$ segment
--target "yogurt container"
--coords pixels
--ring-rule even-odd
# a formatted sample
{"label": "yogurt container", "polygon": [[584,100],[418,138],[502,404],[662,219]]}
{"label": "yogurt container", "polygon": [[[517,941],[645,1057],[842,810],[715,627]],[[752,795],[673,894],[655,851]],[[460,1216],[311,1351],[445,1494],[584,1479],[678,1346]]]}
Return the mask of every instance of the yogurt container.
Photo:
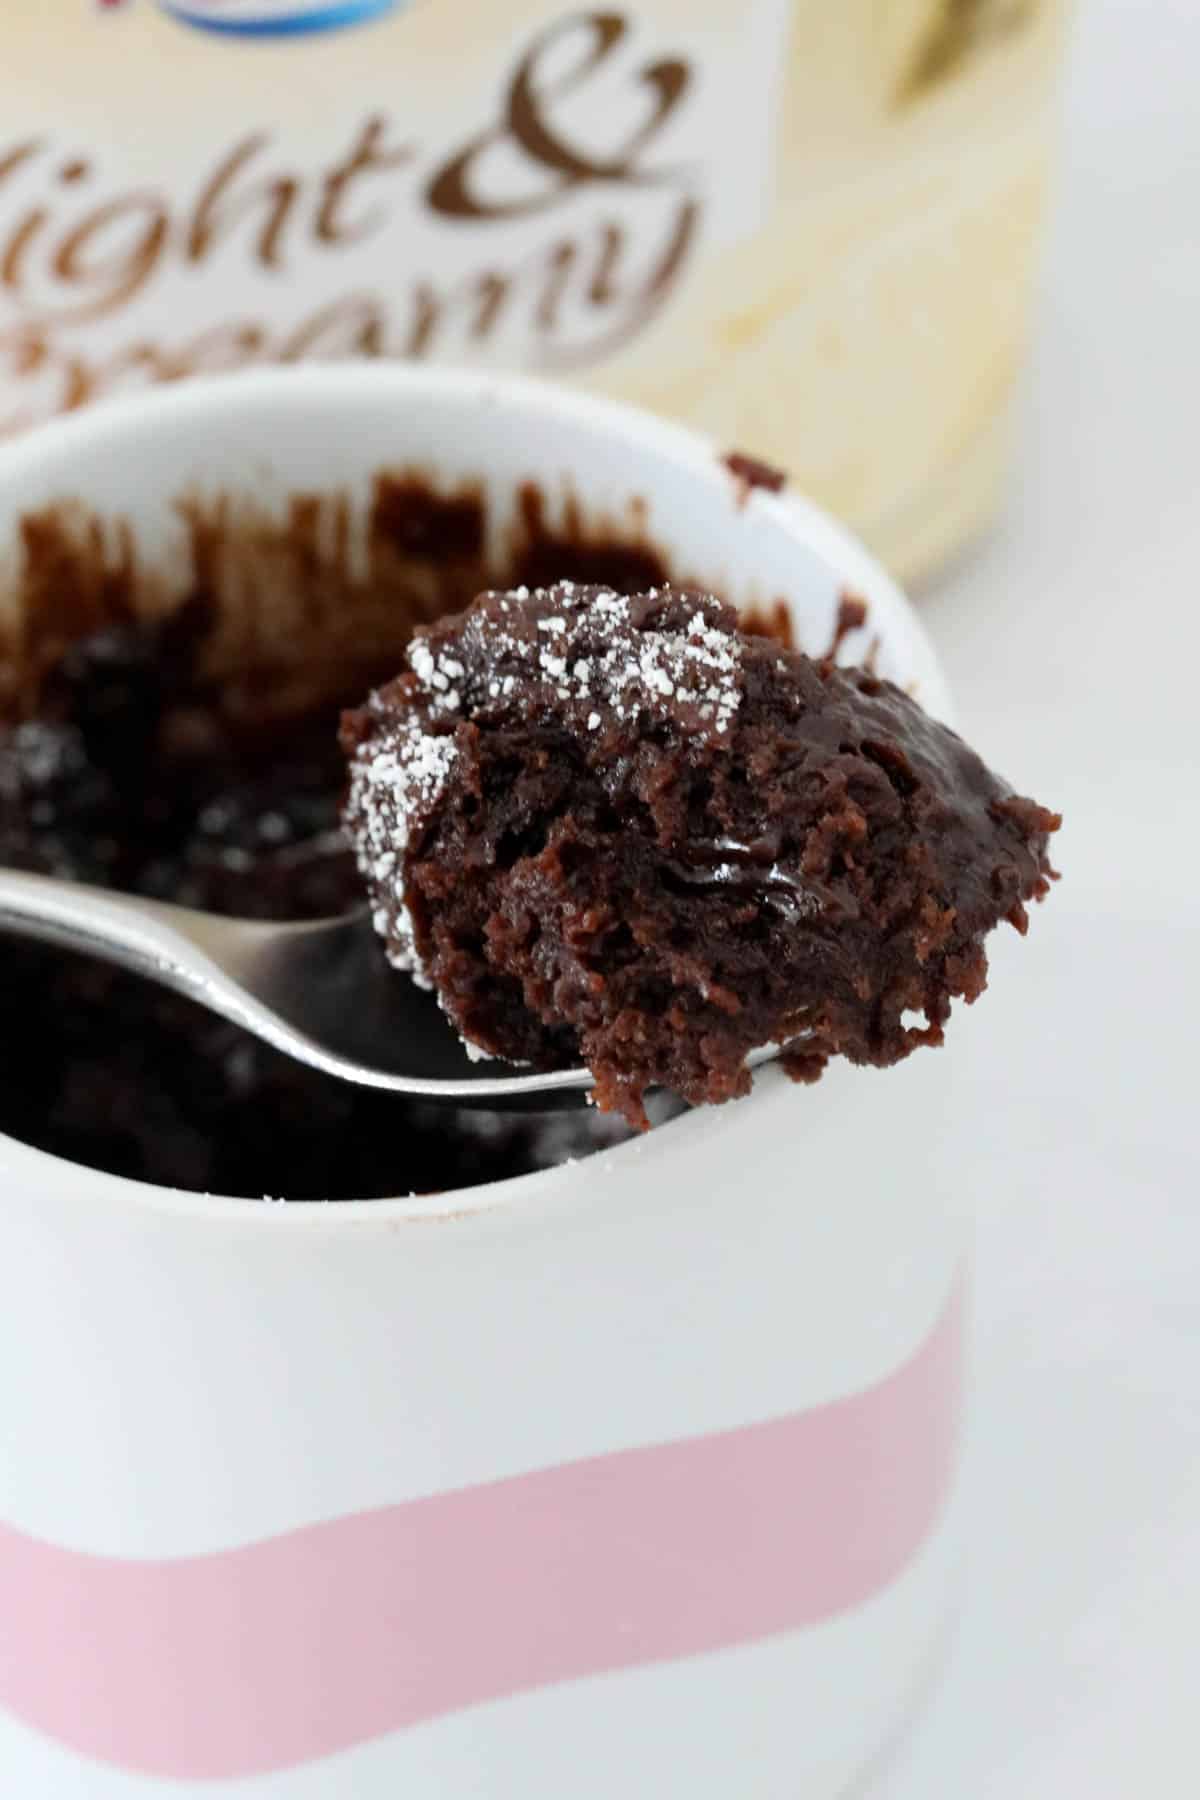
{"label": "yogurt container", "polygon": [[1066,0],[638,0],[599,10],[549,0],[47,0],[6,14],[0,54],[0,433],[161,380],[264,363],[367,356],[543,372],[658,409],[779,463],[905,578],[924,573],[977,529],[995,502],[1004,461],[1007,401],[1023,348]]}
{"label": "yogurt container", "polygon": [[[243,1800],[487,1796],[487,1800],[844,1796],[900,1727],[937,1653],[954,1584],[953,1483],[961,1404],[966,1196],[945,1181],[856,1178],[854,1158],[816,1161],[803,1120],[825,1102],[769,1069],[746,1101],[688,1114],[638,1140],[529,1177],[422,1199],[286,1206],[177,1192],[109,1177],[0,1138],[5,1243],[0,1275],[0,1788],[25,1800],[122,1800],[227,1794]],[[189,591],[179,499],[246,490],[268,511],[297,492],[338,491],[353,518],[378,470],[401,459],[440,484],[482,492],[499,527],[530,480],[592,518],[632,517],[675,562],[743,604],[782,606],[802,646],[829,642],[847,586],[865,601],[880,670],[944,714],[948,699],[926,638],[888,576],[815,506],[735,479],[709,441],[628,408],[517,379],[402,367],[272,372],[161,390],[28,435],[0,451],[0,613],[10,646],[21,643],[22,518],[65,501],[88,525],[97,558],[137,559],[149,605],[168,609]],[[231,610],[254,588],[244,578],[230,584]]]}

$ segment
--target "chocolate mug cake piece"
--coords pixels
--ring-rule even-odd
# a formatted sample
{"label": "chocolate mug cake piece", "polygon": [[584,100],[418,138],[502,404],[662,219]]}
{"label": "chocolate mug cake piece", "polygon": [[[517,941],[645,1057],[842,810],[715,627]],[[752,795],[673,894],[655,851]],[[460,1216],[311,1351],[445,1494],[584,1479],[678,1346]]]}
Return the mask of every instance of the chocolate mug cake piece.
{"label": "chocolate mug cake piece", "polygon": [[1025,931],[1027,902],[1044,897],[1053,874],[1046,849],[1059,817],[1011,791],[961,739],[894,686],[862,670],[837,668],[741,630],[735,612],[707,594],[662,588],[631,596],[563,581],[553,588],[482,594],[466,612],[420,632],[408,650],[408,669],[343,720],[342,740],[351,768],[344,818],[392,964],[435,989],[448,1016],[478,1053],[543,1068],[588,1064],[598,1104],[644,1126],[646,1090],[662,1086],[692,1103],[727,1101],[749,1090],[748,1053],[777,1044],[796,1079],[815,1080],[831,1055],[883,1067],[941,1039],[954,997],[973,1002],[986,985],[985,937],[1002,919]]}

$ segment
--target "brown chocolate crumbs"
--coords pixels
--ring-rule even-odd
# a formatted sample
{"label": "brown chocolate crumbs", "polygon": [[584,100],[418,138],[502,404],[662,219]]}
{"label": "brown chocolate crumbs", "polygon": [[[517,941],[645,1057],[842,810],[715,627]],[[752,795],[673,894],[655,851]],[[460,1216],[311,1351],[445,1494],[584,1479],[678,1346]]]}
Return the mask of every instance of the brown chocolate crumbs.
{"label": "brown chocolate crumbs", "polygon": [[779,598],[768,606],[752,605],[741,612],[741,628],[749,634],[771,638],[786,649],[796,648],[791,611],[786,600]]}
{"label": "brown chocolate crumbs", "polygon": [[787,481],[786,472],[746,453],[732,451],[722,458],[723,463],[739,484],[739,502],[744,505],[751,491],[757,488],[776,494],[783,489]]}
{"label": "brown chocolate crumbs", "polygon": [[844,641],[855,631],[860,629],[866,624],[869,611],[866,601],[846,591],[841,597],[836,615],[834,632],[831,642],[822,659],[830,663],[835,662]]}

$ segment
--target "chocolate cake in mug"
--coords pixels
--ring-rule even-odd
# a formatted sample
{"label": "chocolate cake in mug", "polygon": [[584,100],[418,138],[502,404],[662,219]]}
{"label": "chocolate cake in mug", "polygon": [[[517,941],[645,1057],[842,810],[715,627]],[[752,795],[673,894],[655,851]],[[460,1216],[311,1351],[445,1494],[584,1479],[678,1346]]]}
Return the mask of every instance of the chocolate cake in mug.
{"label": "chocolate cake in mug", "polygon": [[[960,1412],[969,1175],[938,1169],[938,1131],[955,1052],[804,1089],[765,1069],[750,1094],[579,1156],[568,1120],[551,1146],[520,1120],[500,1139],[398,1108],[371,1125],[225,1043],[105,990],[108,977],[8,945],[1,1177],[6,1245],[0,1260],[0,1617],[0,1785],[13,1792],[138,1800],[226,1783],[263,1800],[486,1792],[491,1800],[583,1800],[738,1792],[835,1800],[877,1760],[907,1717],[937,1655],[957,1567],[953,1482]],[[695,586],[914,695],[936,719],[950,704],[934,657],[907,604],[869,556],[807,501],[727,466],[719,449],[676,426],[555,387],[432,370],[334,368],[180,386],[87,414],[0,448],[0,654],[6,858],[238,908],[323,910],[342,895],[341,847],[321,841],[337,803],[314,722],[398,667],[411,630],[499,582]],[[845,1159],[886,1106],[888,1155]],[[166,1113],[168,1048],[189,1072]],[[275,1204],[305,1168],[311,1204]]]}

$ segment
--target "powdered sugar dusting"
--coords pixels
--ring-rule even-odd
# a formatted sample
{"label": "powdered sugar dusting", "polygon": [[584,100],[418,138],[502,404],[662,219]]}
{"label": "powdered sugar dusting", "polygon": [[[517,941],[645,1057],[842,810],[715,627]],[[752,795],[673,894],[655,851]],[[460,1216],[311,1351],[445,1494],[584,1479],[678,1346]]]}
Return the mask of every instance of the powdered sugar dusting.
{"label": "powdered sugar dusting", "polygon": [[436,807],[458,754],[452,735],[428,733],[414,716],[402,716],[380,737],[365,744],[352,763],[347,811],[355,822],[355,848],[358,865],[374,898],[373,926],[386,942],[389,960],[425,988],[431,985],[416,948],[412,919],[406,902],[404,854],[413,831]]}
{"label": "powdered sugar dusting", "polygon": [[409,650],[409,664],[436,715],[502,702],[516,691],[536,689],[566,706],[583,708],[581,723],[590,733],[600,729],[606,707],[620,723],[632,723],[649,714],[725,735],[741,703],[740,673],[741,640],[721,625],[718,603],[700,598],[685,628],[644,627],[634,619],[629,599],[614,592],[564,582],[551,589],[499,598],[467,618],[456,645],[418,639]]}

